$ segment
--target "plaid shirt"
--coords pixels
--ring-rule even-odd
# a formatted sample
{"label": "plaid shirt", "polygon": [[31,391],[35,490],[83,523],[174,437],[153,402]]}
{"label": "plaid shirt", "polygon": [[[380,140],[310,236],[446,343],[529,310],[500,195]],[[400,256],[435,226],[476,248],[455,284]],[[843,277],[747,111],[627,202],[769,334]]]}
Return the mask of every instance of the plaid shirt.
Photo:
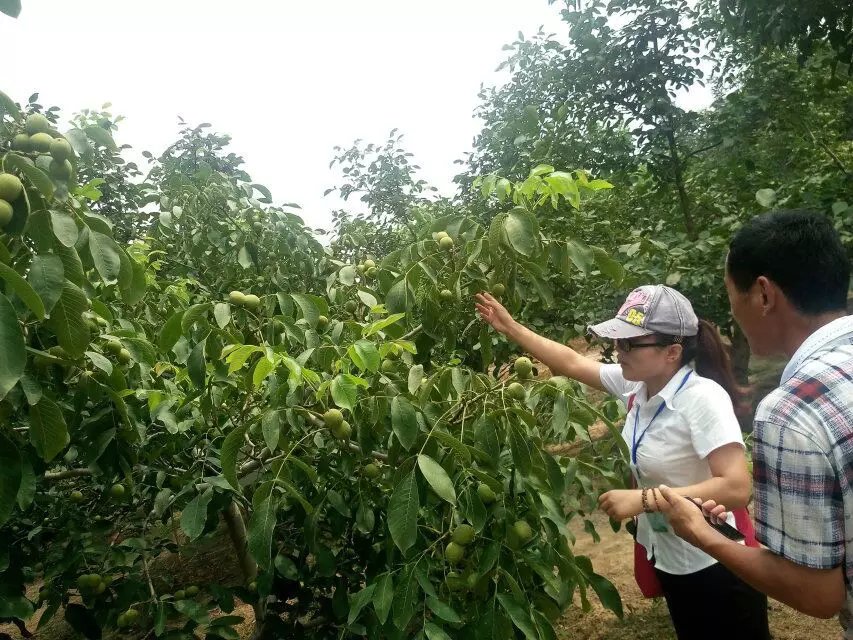
{"label": "plaid shirt", "polygon": [[848,629],[846,637],[853,639],[853,626],[848,625],[853,609],[853,438],[853,315],[834,321],[815,332],[800,348],[786,368],[780,385],[760,403],[755,418],[753,458],[754,462],[755,520],[757,539],[774,552],[802,566],[825,569],[844,565],[848,592],[848,606],[841,614],[842,626]]}

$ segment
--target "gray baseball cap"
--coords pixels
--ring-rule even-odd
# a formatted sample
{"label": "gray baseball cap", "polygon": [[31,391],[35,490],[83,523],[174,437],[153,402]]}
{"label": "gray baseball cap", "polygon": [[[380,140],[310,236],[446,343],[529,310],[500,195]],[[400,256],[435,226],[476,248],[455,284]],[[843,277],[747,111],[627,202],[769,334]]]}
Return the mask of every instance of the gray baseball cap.
{"label": "gray baseball cap", "polygon": [[695,336],[698,332],[698,319],[688,299],[676,290],[664,285],[646,285],[637,288],[629,294],[615,318],[589,327],[591,331],[600,337],[610,339],[632,338],[656,333],[673,336]]}

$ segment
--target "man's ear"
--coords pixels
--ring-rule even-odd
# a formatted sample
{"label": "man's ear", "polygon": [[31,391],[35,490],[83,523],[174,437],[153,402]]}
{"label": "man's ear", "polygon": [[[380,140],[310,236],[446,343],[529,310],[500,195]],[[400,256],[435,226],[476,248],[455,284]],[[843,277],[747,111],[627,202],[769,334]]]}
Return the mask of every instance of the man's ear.
{"label": "man's ear", "polygon": [[758,292],[761,297],[761,305],[762,315],[765,316],[771,313],[777,308],[779,301],[779,291],[777,286],[765,276],[759,276],[756,280],[756,284]]}

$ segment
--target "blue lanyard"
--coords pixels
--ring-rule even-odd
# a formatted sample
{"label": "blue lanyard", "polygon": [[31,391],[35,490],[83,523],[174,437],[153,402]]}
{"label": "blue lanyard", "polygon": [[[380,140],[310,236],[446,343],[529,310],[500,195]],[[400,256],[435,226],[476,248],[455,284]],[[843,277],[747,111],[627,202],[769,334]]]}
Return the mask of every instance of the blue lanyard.
{"label": "blue lanyard", "polygon": [[[640,407],[636,406],[635,420],[633,434],[633,439],[631,453],[631,461],[636,468],[637,462],[637,452],[642,440],[654,421],[662,412],[667,402],[662,401],[646,428],[643,430],[638,439],[637,436]],[[674,395],[675,395],[684,387],[693,370],[689,370],[682,379]]]}

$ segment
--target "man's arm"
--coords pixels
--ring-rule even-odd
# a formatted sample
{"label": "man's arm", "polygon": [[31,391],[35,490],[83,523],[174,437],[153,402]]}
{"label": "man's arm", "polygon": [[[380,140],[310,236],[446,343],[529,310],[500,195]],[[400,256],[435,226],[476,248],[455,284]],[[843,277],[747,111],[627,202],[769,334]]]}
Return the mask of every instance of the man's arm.
{"label": "man's arm", "polygon": [[[690,543],[708,553],[757,590],[806,614],[821,618],[833,617],[844,606],[846,599],[846,589],[842,566],[829,569],[818,569],[799,565],[766,549],[748,547],[730,540],[713,529],[705,520],[702,513],[686,499],[668,487],[660,486],[667,503],[661,506],[675,532]],[[716,506],[712,501],[702,506],[708,511]],[[715,509],[714,514],[722,515],[721,509]]]}

